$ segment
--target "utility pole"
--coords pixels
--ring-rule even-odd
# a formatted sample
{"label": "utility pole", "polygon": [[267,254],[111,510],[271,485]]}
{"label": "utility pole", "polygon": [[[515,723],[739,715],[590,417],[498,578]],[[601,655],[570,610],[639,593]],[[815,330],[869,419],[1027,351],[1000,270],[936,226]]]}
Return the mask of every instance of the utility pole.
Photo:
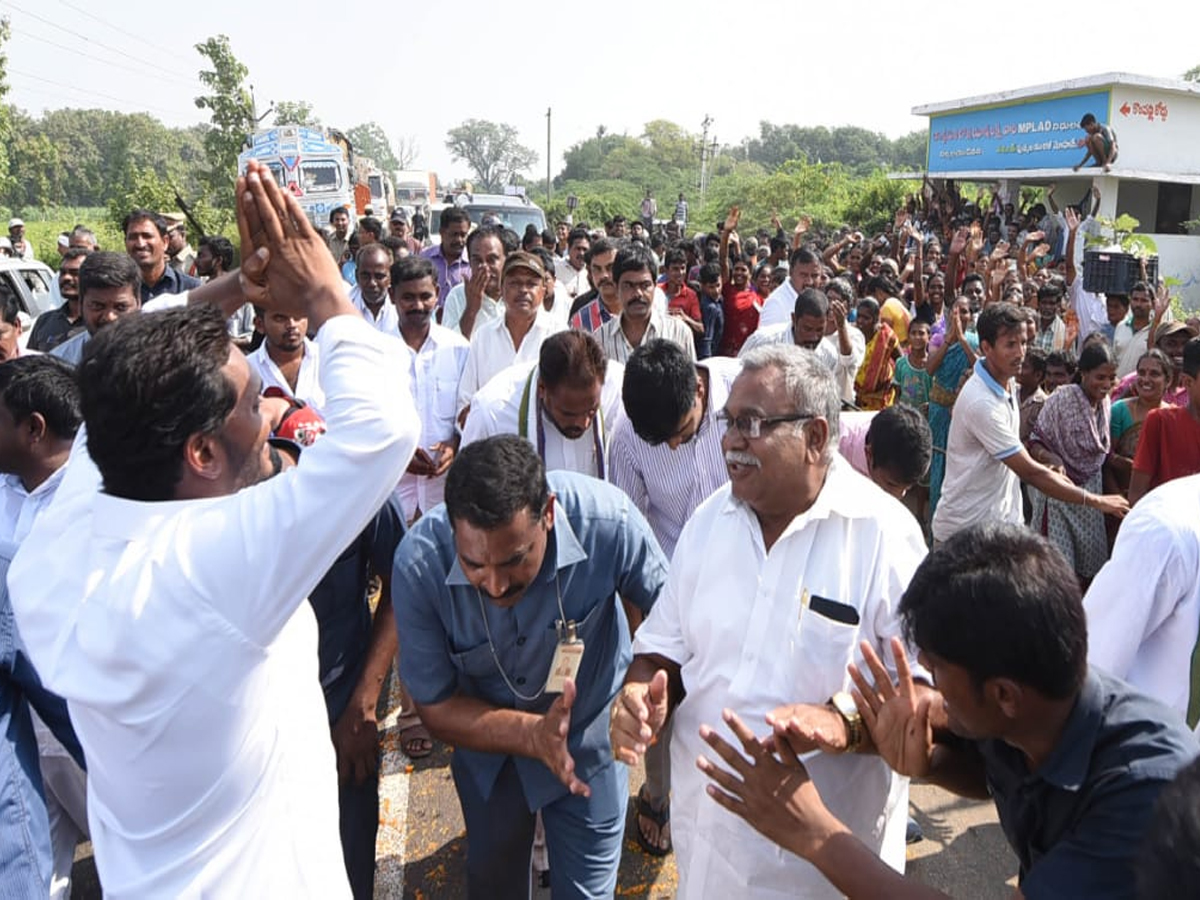
{"label": "utility pole", "polygon": [[552,198],[551,177],[551,108],[548,107],[546,115],[547,121],[547,134],[546,167],[547,176],[546,197],[547,206],[548,208]]}
{"label": "utility pole", "polygon": [[700,181],[699,185],[700,199],[700,206],[703,207],[704,203],[704,198],[707,185],[708,141],[708,131],[713,121],[707,113],[702,123],[703,134],[700,149]]}

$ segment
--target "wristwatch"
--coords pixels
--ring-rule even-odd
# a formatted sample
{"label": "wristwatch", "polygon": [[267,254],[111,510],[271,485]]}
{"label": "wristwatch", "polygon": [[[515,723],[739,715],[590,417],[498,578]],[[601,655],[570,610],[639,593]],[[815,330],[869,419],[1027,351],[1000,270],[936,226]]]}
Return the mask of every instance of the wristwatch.
{"label": "wristwatch", "polygon": [[853,697],[848,692],[837,692],[830,699],[827,705],[831,706],[842,718],[846,724],[847,730],[847,744],[845,752],[857,752],[862,746],[864,739],[864,732],[862,718]]}

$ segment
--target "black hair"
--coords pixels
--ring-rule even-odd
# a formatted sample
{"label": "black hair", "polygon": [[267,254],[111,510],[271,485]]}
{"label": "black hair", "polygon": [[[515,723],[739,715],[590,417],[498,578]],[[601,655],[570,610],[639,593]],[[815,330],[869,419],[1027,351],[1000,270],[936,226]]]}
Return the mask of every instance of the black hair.
{"label": "black hair", "polygon": [[129,286],[136,301],[140,304],[140,289],[142,282],[139,267],[128,254],[109,251],[95,251],[86,257],[79,271],[79,294],[81,301],[92,288],[115,288]]}
{"label": "black hair", "polygon": [[428,277],[437,285],[436,271],[432,261],[425,257],[418,255],[411,255],[396,260],[392,265],[390,271],[390,278],[393,288],[402,282],[416,281]]}
{"label": "black hair", "polygon": [[1045,373],[1047,362],[1047,355],[1045,351],[1036,347],[1030,347],[1027,351],[1025,357],[1025,362],[1029,363],[1031,368],[1038,373]]}
{"label": "black hair", "polygon": [[820,317],[823,321],[828,314],[829,302],[826,294],[814,288],[806,288],[797,295],[792,314],[797,318],[804,317]]}
{"label": "black hair", "polygon": [[632,243],[618,250],[615,258],[613,270],[613,283],[619,282],[621,275],[627,272],[648,272],[652,280],[657,280],[658,274],[658,268],[656,259],[648,249],[638,243]]}
{"label": "black hair", "polygon": [[88,250],[87,248],[75,246],[77,247],[68,247],[63,253],[60,262],[60,269],[63,262],[69,260],[87,256],[94,251]]}
{"label": "black hair", "polygon": [[143,208],[135,208],[126,215],[122,222],[122,235],[127,234],[131,223],[147,220],[154,224],[161,237],[165,238],[169,227],[167,220],[159,213]]}
{"label": "black hair", "polygon": [[968,283],[971,282],[977,281],[984,285],[984,281],[983,276],[976,272],[972,272],[965,276],[961,284],[960,290],[965,294],[965,288]]}
{"label": "black hair", "polygon": [[219,308],[206,304],[162,311],[153,315],[127,315],[99,331],[86,345],[77,372],[83,417],[88,429],[87,447],[103,478],[105,491],[117,497],[142,501],[170,500],[183,474],[183,449],[192,434],[210,434],[220,429],[235,405],[238,395],[223,370],[229,359],[231,340]]}
{"label": "black hair", "polygon": [[1002,334],[1018,329],[1025,329],[1028,318],[1024,309],[1011,303],[999,302],[988,306],[981,311],[976,322],[976,329],[979,341],[995,345]]}
{"label": "black hair", "polygon": [[842,277],[838,277],[830,280],[824,287],[827,296],[830,290],[839,295],[843,302],[849,302],[855,299],[855,291],[849,280]]}
{"label": "black hair", "polygon": [[626,414],[637,435],[651,445],[662,444],[674,434],[680,422],[695,403],[698,376],[695,365],[682,348],[667,339],[656,339],[645,343],[634,351],[626,362],[622,394]]}
{"label": "black hair", "polygon": [[789,260],[789,270],[801,264],[806,265],[821,262],[820,257],[813,251],[805,247],[801,247],[794,250],[791,254]]}
{"label": "black hair", "polygon": [[1182,365],[1182,370],[1184,374],[1195,379],[1200,372],[1200,337],[1189,339],[1183,348]]}
{"label": "black hair", "polygon": [[20,321],[20,314],[22,311],[22,306],[16,295],[9,289],[5,286],[3,294],[0,297],[0,320],[12,326],[17,326]]}
{"label": "black hair", "polygon": [[439,227],[442,231],[449,226],[458,223],[465,222],[470,226],[470,217],[466,210],[459,207],[452,206],[441,211]]}
{"label": "black hair", "polygon": [[498,435],[470,444],[459,451],[447,475],[444,493],[447,514],[453,527],[456,522],[464,521],[477,528],[491,530],[507,524],[522,510],[528,510],[531,517],[539,518],[545,510],[550,496],[543,463],[533,446],[526,440],[515,435]]}
{"label": "black hair", "polygon": [[543,385],[552,389],[562,385],[577,387],[590,387],[598,381],[603,384],[607,368],[607,358],[598,341],[590,334],[576,330],[566,330],[550,335],[540,347],[538,375]]}
{"label": "black hair", "polygon": [[204,235],[199,242],[200,249],[207,246],[214,258],[220,260],[222,271],[227,272],[233,268],[234,256],[234,248],[231,240],[219,235]]}
{"label": "black hair", "polygon": [[567,244],[568,250],[577,240],[585,240],[590,243],[591,239],[587,229],[576,227],[570,230],[567,237]]}
{"label": "black hair", "polygon": [[505,256],[514,251],[507,248],[503,232],[504,229],[498,226],[481,226],[470,233],[467,238],[466,245],[468,256],[472,249],[479,241],[489,237],[494,238],[501,244],[504,251]]}
{"label": "black hair", "polygon": [[1090,113],[1085,113],[1080,121],[1080,127],[1085,128],[1091,125],[1096,124],[1097,120],[1094,114]]}
{"label": "black hair", "polygon": [[1072,353],[1067,350],[1054,350],[1047,354],[1045,364],[1047,369],[1050,367],[1063,367],[1070,375],[1075,371],[1075,361]]}
{"label": "black hair", "polygon": [[687,255],[683,250],[677,247],[673,247],[665,252],[663,267],[667,268],[677,264],[687,264]]}
{"label": "black hair", "polygon": [[1077,372],[1081,374],[1092,370],[1104,365],[1109,365],[1114,363],[1112,351],[1103,335],[1093,335],[1101,340],[1086,342],[1081,351],[1077,363]]}
{"label": "black hair", "polygon": [[329,214],[329,223],[332,224],[335,216],[339,214],[345,214],[349,218],[349,209],[345,206],[338,206],[331,210]]}
{"label": "black hair", "polygon": [[50,355],[30,355],[17,357],[0,365],[0,396],[16,423],[27,421],[32,414],[37,413],[44,419],[47,428],[56,438],[70,440],[74,438],[82,419],[79,390],[72,365]]}
{"label": "black hair", "polygon": [[601,255],[618,250],[618,245],[613,240],[605,237],[601,237],[591,242],[589,248],[584,257],[586,264],[590,264],[595,257]]}
{"label": "black hair", "polygon": [[1159,793],[1142,839],[1140,851],[1134,856],[1138,900],[1160,900],[1167,897],[1196,896],[1200,891],[1200,856],[1195,852],[1200,843],[1200,758],[1179,770],[1173,781],[1164,786]]}
{"label": "black hair", "polygon": [[1048,282],[1037,289],[1037,299],[1040,301],[1044,299],[1052,299],[1057,302],[1061,299],[1063,292],[1061,288],[1056,284],[1052,282]]}
{"label": "black hair", "polygon": [[542,229],[541,236],[543,245],[551,247],[555,246],[557,240],[555,232],[548,228]]}
{"label": "black hair", "polygon": [[721,272],[718,264],[711,262],[706,262],[698,269],[698,280],[700,284],[715,284],[719,282],[721,278]]}
{"label": "black hair", "polygon": [[934,548],[917,569],[901,599],[899,609],[906,638],[919,649],[965,669],[978,689],[987,679],[1003,677],[1031,687],[1050,699],[1066,700],[1079,690],[1087,673],[1087,630],[1079,583],[1070,564],[1049,541],[1021,525],[989,521],[966,528]]}
{"label": "black hair", "polygon": [[926,418],[916,408],[903,404],[895,404],[875,414],[872,418],[866,436],[866,444],[871,447],[873,466],[891,473],[900,481],[909,485],[916,484],[928,471],[932,456],[932,434]]}
{"label": "black hair", "polygon": [[1137,361],[1137,367],[1140,367],[1141,362],[1147,358],[1154,359],[1162,367],[1164,374],[1167,386],[1169,386],[1173,377],[1174,371],[1174,364],[1170,357],[1159,348],[1155,347],[1149,349],[1140,356]]}
{"label": "black hair", "polygon": [[775,236],[770,238],[769,243],[769,249],[771,254],[777,254],[782,255],[788,250],[788,242],[782,238]]}
{"label": "black hair", "polygon": [[[555,255],[543,245],[532,248],[526,252],[538,257],[547,273],[547,277],[553,278],[555,271]],[[552,296],[553,291],[548,289],[547,293]]]}
{"label": "black hair", "polygon": [[371,216],[367,216],[360,219],[356,230],[370,232],[374,237],[376,241],[382,236],[384,229],[380,220]]}

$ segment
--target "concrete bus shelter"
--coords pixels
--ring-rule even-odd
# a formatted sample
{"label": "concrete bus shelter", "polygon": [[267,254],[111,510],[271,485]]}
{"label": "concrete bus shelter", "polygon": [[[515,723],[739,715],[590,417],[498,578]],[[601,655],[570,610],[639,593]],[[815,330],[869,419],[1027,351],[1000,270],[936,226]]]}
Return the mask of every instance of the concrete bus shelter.
{"label": "concrete bus shelter", "polygon": [[[1059,207],[1079,201],[1094,183],[1101,192],[1100,216],[1113,218],[1126,213],[1140,221],[1138,232],[1151,236],[1158,248],[1160,276],[1179,279],[1174,290],[1190,310],[1200,308],[1200,232],[1181,223],[1200,218],[1200,84],[1120,73],[1105,74],[915,107],[912,114],[930,117],[926,168],[929,178],[1000,184],[1002,197],[1015,202],[1022,186],[1057,185],[1055,197]],[[1071,170],[1084,157],[1084,132],[1079,126],[1080,119],[1089,112],[1115,132],[1120,154],[1108,173],[1090,163],[1077,173]]]}

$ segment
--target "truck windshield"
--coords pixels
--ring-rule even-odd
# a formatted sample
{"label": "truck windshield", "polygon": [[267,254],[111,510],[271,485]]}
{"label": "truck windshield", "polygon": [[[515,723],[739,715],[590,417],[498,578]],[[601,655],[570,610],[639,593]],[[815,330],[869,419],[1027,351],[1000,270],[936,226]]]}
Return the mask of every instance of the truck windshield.
{"label": "truck windshield", "polygon": [[340,190],[342,186],[342,179],[340,166],[334,161],[318,161],[303,161],[300,166],[302,182],[305,193],[331,193]]}
{"label": "truck windshield", "polygon": [[527,225],[534,224],[539,232],[545,228],[545,218],[543,212],[536,208],[512,207],[495,207],[468,205],[466,209],[473,225],[479,225],[485,215],[490,215],[499,219],[503,226],[515,232],[519,235],[523,235]]}

